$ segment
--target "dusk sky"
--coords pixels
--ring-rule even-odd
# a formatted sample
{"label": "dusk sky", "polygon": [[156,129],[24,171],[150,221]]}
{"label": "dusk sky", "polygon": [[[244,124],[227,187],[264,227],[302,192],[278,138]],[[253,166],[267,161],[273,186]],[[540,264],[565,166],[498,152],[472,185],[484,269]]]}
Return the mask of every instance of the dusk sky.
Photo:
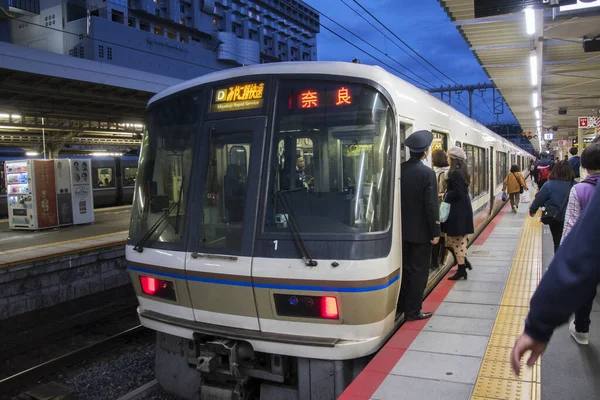
{"label": "dusk sky", "polygon": [[[485,73],[469,49],[465,41],[447,16],[437,0],[359,0],[360,3],[399,37],[449,77],[460,84],[467,85],[481,83],[490,83]],[[324,15],[331,18],[405,66],[432,86],[447,86],[455,84],[442,76],[399,42],[392,35],[363,12],[353,0],[303,0],[321,13],[321,23],[333,30],[389,65],[414,78],[410,72],[330,21]],[[324,61],[350,61],[356,57],[364,64],[381,64],[337,37],[322,27],[318,38],[318,59]],[[489,108],[493,109],[491,89],[484,94],[487,106],[479,95],[474,95],[474,113],[477,120],[484,123],[494,122],[495,118]],[[343,3],[344,2],[362,14],[394,41],[390,41]],[[517,122],[506,106],[505,111],[500,117],[500,122],[513,123]],[[429,69],[425,69],[393,43],[398,43]],[[464,104],[468,104],[468,94],[464,91],[461,98]],[[467,115],[467,110],[459,105],[458,109]]]}

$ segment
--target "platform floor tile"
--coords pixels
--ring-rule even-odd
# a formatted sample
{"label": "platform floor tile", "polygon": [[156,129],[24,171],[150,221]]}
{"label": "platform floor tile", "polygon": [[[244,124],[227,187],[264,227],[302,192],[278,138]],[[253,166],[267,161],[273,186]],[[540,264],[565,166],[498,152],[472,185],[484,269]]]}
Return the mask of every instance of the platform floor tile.
{"label": "platform floor tile", "polygon": [[408,350],[402,357],[390,374],[411,377],[461,383],[474,384],[481,362],[481,358],[475,357],[461,356]]}
{"label": "platform floor tile", "polygon": [[490,293],[502,293],[504,290],[504,286],[505,285],[491,282],[481,282],[465,281],[457,281],[453,289],[454,290]]}
{"label": "platform floor tile", "polygon": [[445,300],[449,302],[463,303],[476,304],[499,305],[501,301],[502,297],[502,293],[496,293],[472,292],[456,290],[456,286],[448,295]]}
{"label": "platform floor tile", "polygon": [[386,400],[390,399],[399,400],[424,400],[428,399],[443,400],[447,400],[468,399],[472,389],[472,384],[467,384],[418,378],[393,375],[389,375],[384,381],[371,398],[373,400]]}
{"label": "platform floor tile", "polygon": [[500,284],[504,284],[507,279],[508,273],[503,274],[501,273],[488,273],[481,271],[477,271],[473,270],[468,272],[468,280],[470,281],[491,282],[495,282]]}
{"label": "platform floor tile", "polygon": [[436,311],[434,315],[438,315],[454,317],[478,318],[494,320],[499,308],[500,307],[492,305],[469,304],[453,303],[443,302]]}
{"label": "platform floor tile", "polygon": [[425,351],[446,354],[470,356],[475,357],[483,357],[488,341],[487,337],[472,335],[464,335],[451,333],[447,333],[427,331],[422,331],[419,335],[413,342],[408,350]]}
{"label": "platform floor tile", "polygon": [[489,336],[493,327],[494,323],[493,319],[468,318],[443,316],[436,313],[427,323],[423,329],[423,330],[441,332],[454,333],[466,335]]}

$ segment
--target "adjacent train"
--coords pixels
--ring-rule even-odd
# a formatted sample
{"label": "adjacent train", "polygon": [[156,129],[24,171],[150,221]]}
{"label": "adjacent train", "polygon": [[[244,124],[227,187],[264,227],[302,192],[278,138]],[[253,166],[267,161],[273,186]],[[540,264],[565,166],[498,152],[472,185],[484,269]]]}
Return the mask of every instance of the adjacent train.
{"label": "adjacent train", "polygon": [[[68,156],[67,158],[92,158],[91,169],[93,177],[93,190],[94,204],[95,208],[110,206],[124,205],[132,203],[134,188],[138,165],[138,156],[102,157]],[[8,217],[7,198],[4,175],[4,164],[6,161],[40,157],[31,157],[23,156],[23,152],[13,154],[0,156],[0,218]]]}
{"label": "adjacent train", "polygon": [[[477,232],[481,231],[501,207],[501,184],[513,163],[525,170],[531,155],[427,93],[378,67],[347,63],[313,62],[265,64],[216,72],[167,89],[150,99],[136,185],[126,256],[131,279],[139,301],[138,313],[142,324],[157,331],[156,378],[165,389],[187,399],[237,399],[252,398],[329,399],[338,396],[373,353],[381,347],[403,320],[396,309],[401,280],[400,164],[409,156],[403,142],[413,132],[424,128],[435,133],[434,149],[457,145],[465,149],[472,178],[471,193]],[[429,289],[448,271],[451,262],[431,272]]]}

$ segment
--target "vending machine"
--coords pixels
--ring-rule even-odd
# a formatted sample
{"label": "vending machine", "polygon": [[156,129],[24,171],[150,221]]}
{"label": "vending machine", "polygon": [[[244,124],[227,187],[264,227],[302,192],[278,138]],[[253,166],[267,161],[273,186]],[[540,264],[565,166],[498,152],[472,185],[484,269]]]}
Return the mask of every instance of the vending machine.
{"label": "vending machine", "polygon": [[93,189],[91,179],[92,178],[90,169],[91,165],[91,159],[69,159],[71,175],[71,193],[73,224],[81,224],[92,223],[95,221],[94,216]]}
{"label": "vending machine", "polygon": [[73,209],[72,200],[71,183],[70,160],[66,159],[54,159],[55,169],[55,177],[57,198],[58,220],[58,224],[61,226],[73,224]]}
{"label": "vending machine", "polygon": [[5,166],[5,175],[7,194],[9,225],[10,229],[27,229],[34,230],[54,227],[58,226],[57,203],[55,184],[55,166],[53,160],[22,160],[20,161],[6,161]]}

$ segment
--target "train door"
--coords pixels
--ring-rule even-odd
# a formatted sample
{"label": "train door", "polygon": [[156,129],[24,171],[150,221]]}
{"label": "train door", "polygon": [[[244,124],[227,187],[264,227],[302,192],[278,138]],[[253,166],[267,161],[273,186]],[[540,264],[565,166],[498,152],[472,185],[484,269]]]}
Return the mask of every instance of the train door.
{"label": "train door", "polygon": [[202,124],[199,160],[208,160],[207,164],[199,166],[196,182],[190,182],[195,186],[191,220],[198,221],[198,229],[192,228],[186,256],[186,272],[192,305],[196,320],[211,324],[232,326],[245,329],[258,330],[259,326],[252,284],[252,253],[255,233],[262,149],[266,123],[266,117],[247,118],[209,122]]}
{"label": "train door", "polygon": [[490,178],[489,181],[490,185],[489,189],[490,195],[490,213],[493,213],[494,209],[495,197],[495,191],[494,193],[496,179],[495,172],[495,166],[496,164],[495,159],[496,153],[495,155],[494,147],[489,147],[489,174]]}

